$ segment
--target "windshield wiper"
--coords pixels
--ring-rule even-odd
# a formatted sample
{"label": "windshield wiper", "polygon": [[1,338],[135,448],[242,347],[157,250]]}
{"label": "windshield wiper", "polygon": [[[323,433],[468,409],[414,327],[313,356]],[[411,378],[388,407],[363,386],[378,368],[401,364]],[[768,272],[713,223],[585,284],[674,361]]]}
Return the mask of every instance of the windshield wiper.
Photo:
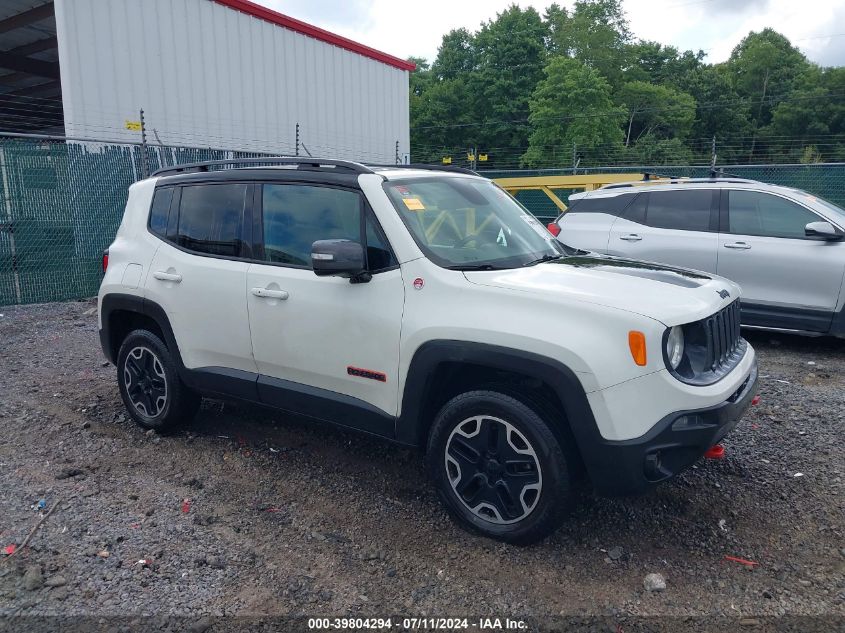
{"label": "windshield wiper", "polygon": [[562,258],[566,256],[562,254],[546,254],[541,257],[531,261],[527,262],[524,266],[528,266],[535,265],[541,263],[554,261]]}
{"label": "windshield wiper", "polygon": [[470,271],[479,271],[502,270],[506,267],[497,266],[487,263],[482,264],[458,264],[445,267],[449,270]]}

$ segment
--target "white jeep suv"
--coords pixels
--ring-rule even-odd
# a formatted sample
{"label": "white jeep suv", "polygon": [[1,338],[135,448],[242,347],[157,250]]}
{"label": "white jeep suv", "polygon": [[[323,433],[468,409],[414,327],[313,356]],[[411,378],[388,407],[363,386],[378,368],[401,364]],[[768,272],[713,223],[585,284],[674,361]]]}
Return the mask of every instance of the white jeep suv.
{"label": "white jeep suv", "polygon": [[756,353],[740,336],[738,288],[713,275],[565,250],[526,210],[494,183],[464,170],[367,166],[345,161],[283,158],[201,163],[165,169],[132,186],[118,235],[104,256],[105,273],[99,295],[100,340],[106,357],[116,365],[119,390],[129,412],[142,426],[162,430],[197,413],[201,395],[242,398],[425,449],[431,475],[449,511],[464,526],[509,543],[528,543],[544,537],[564,519],[579,482],[589,482],[599,495],[639,493],[689,467],[735,426],[756,393]]}

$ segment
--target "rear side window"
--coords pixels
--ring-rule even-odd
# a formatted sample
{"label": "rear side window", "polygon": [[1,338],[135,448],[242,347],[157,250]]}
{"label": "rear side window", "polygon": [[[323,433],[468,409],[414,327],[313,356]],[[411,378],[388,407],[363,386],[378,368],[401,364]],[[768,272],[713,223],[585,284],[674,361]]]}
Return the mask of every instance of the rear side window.
{"label": "rear side window", "polygon": [[619,216],[633,199],[635,195],[629,194],[622,194],[622,195],[591,198],[583,198],[574,202],[565,213],[602,213],[615,216]]}
{"label": "rear side window", "polygon": [[150,211],[149,226],[151,232],[163,238],[167,237],[166,236],[169,214],[174,189],[171,187],[157,189],[154,194]]}
{"label": "rear side window", "polygon": [[360,194],[348,190],[308,185],[285,185],[265,184],[262,191],[264,244],[265,260],[276,263],[311,267],[310,255],[313,241],[329,239],[345,239],[361,242],[361,218],[362,206]]}
{"label": "rear side window", "polygon": [[819,221],[820,217],[798,204],[774,195],[754,191],[732,190],[729,194],[729,230],[730,234],[786,238],[805,239],[805,226],[809,223]]}
{"label": "rear side window", "polygon": [[182,188],[176,242],[181,247],[200,253],[221,256],[235,257],[240,255],[241,245],[241,227],[246,197],[247,185],[241,184],[209,184],[186,186]]}
{"label": "rear side window", "polygon": [[719,193],[713,190],[676,190],[674,191],[652,191],[640,195],[626,216],[633,221],[657,228],[692,231],[711,231],[711,209],[713,205],[714,195]]}

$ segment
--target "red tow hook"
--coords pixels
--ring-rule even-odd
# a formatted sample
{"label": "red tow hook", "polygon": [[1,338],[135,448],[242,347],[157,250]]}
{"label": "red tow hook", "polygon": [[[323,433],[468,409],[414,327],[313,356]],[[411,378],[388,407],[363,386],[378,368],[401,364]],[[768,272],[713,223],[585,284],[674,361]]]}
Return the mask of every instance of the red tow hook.
{"label": "red tow hook", "polygon": [[725,454],[725,449],[721,444],[717,444],[710,448],[704,453],[704,457],[710,459],[723,459]]}

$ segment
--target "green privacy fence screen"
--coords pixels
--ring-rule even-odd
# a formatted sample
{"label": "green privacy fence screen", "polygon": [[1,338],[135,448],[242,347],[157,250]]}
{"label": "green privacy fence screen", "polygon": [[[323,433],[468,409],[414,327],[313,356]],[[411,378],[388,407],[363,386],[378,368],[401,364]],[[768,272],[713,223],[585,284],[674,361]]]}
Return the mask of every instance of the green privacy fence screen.
{"label": "green privacy fence screen", "polygon": [[[129,186],[142,176],[141,146],[0,138],[0,305],[41,302],[88,297],[96,294],[101,278],[101,253],[113,240],[122,216]],[[150,172],[164,165],[211,160],[259,156],[254,153],[194,148],[147,147],[147,161]]]}
{"label": "green privacy fence screen", "polygon": [[[90,297],[96,294],[101,278],[101,254],[113,239],[122,216],[129,186],[142,176],[142,158],[140,146],[97,143],[76,143],[1,137],[0,142],[0,305],[42,302]],[[800,188],[845,206],[845,164],[733,166],[724,168],[736,175]],[[255,153],[199,148],[147,147],[147,163],[150,171],[166,165],[199,161],[261,156]],[[578,171],[584,173],[649,171],[674,176],[707,176],[706,167],[605,167]],[[543,193],[528,191],[519,197],[535,215],[544,219],[556,216],[557,211]],[[549,171],[522,170],[518,172],[485,172],[486,176],[542,175],[551,173],[572,174],[571,170]]]}

